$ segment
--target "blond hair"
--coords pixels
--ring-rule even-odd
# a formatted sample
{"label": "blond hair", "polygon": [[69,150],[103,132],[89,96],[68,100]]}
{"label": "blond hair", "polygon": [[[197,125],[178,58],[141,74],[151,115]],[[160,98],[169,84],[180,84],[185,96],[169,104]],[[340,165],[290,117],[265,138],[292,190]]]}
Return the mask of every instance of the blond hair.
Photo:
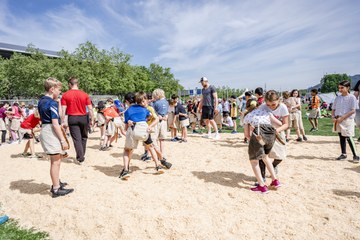
{"label": "blond hair", "polygon": [[161,99],[165,97],[165,93],[164,90],[160,89],[155,89],[152,94],[153,98],[156,99]]}
{"label": "blond hair", "polygon": [[50,77],[48,78],[44,81],[44,88],[47,93],[52,87],[61,87],[62,85],[62,83],[58,80],[56,78]]}

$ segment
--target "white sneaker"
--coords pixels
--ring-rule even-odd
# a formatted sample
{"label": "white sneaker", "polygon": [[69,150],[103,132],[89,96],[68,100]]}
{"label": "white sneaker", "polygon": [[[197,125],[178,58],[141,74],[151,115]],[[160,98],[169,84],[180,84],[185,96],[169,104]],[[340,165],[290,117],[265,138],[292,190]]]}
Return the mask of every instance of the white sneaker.
{"label": "white sneaker", "polygon": [[212,139],[216,140],[220,140],[220,134],[216,133],[214,138]]}

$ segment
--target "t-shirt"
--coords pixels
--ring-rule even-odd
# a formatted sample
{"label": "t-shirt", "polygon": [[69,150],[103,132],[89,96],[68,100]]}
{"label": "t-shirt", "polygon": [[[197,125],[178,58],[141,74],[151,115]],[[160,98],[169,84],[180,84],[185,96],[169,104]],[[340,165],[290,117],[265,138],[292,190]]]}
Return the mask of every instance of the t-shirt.
{"label": "t-shirt", "polygon": [[158,100],[153,103],[153,107],[157,114],[161,116],[164,116],[168,114],[169,105],[168,101],[164,98]]}
{"label": "t-shirt", "polygon": [[124,122],[127,124],[129,120],[133,121],[134,122],[143,122],[147,121],[147,118],[151,115],[149,109],[148,111],[145,107],[136,104],[131,106],[126,110],[124,114],[125,120]]}
{"label": "t-shirt", "polygon": [[213,93],[216,93],[216,90],[214,86],[211,85],[207,88],[203,88],[202,91],[203,99],[202,106],[207,106],[214,107],[214,98]]}
{"label": "t-shirt", "polygon": [[86,112],[86,107],[87,105],[91,105],[90,97],[84,92],[80,90],[75,89],[71,89],[64,93],[61,99],[61,105],[67,107],[66,112],[67,115],[77,116],[81,116],[86,115],[87,111]]}
{"label": "t-shirt", "polygon": [[148,119],[147,124],[150,125],[152,124],[157,117],[157,115],[154,108],[153,107],[149,105],[147,108],[147,111],[148,109],[151,115]]}
{"label": "t-shirt", "polygon": [[230,106],[228,101],[226,99],[223,104],[223,111],[225,112],[229,112],[230,110]]}
{"label": "t-shirt", "polygon": [[312,97],[311,100],[311,107],[312,109],[316,109],[320,108],[320,105],[321,101],[318,95],[316,95]]}
{"label": "t-shirt", "polygon": [[245,116],[244,121],[245,124],[249,124],[255,127],[259,125],[260,124],[271,124],[270,114],[272,114],[269,111],[263,108],[257,108],[252,111]]}
{"label": "t-shirt", "polygon": [[19,107],[13,105],[12,108],[13,112],[14,110],[13,118],[21,118],[22,117],[21,110],[20,111]]}
{"label": "t-shirt", "polygon": [[180,121],[188,119],[186,118],[188,117],[184,116],[178,114],[180,113],[186,114],[186,111],[184,107],[179,103],[177,103],[177,105],[175,107],[175,115],[179,115],[179,119]]}
{"label": "t-shirt", "polygon": [[[333,104],[333,108],[335,116],[342,116],[348,112],[354,109],[358,109],[359,108],[357,100],[355,96],[351,94],[349,94],[345,96],[340,95],[336,97]],[[355,117],[355,113],[348,118],[350,119],[354,119]]]}
{"label": "t-shirt", "polygon": [[230,116],[233,117],[237,117],[237,105],[235,101],[231,103]]}
{"label": "t-shirt", "polygon": [[115,108],[111,106],[112,107],[105,108],[103,112],[104,116],[107,117],[116,118],[114,117],[119,117],[119,115]]}
{"label": "t-shirt", "polygon": [[[353,90],[359,92],[360,95],[360,80],[356,83],[356,84]],[[358,98],[358,103],[360,109],[360,96]]]}
{"label": "t-shirt", "polygon": [[266,104],[262,104],[259,108],[267,111],[273,114],[275,118],[276,118],[281,121],[284,119],[282,118],[289,115],[289,112],[285,104],[281,103],[280,103],[278,107],[274,110],[269,109]]}
{"label": "t-shirt", "polygon": [[5,119],[6,116],[5,111],[6,113],[6,108],[5,107],[1,107],[3,108],[0,108],[0,118]]}
{"label": "t-shirt", "polygon": [[34,116],[36,115],[32,114],[30,115],[21,123],[20,127],[24,129],[32,129],[36,127],[40,122],[40,119]]}
{"label": "t-shirt", "polygon": [[43,124],[50,124],[52,123],[52,119],[58,119],[58,120],[60,124],[60,118],[58,106],[58,103],[54,100],[48,96],[44,96],[42,97],[41,97],[38,103],[38,109],[42,123]]}
{"label": "t-shirt", "polygon": [[258,106],[262,105],[264,101],[264,97],[259,97],[257,100],[257,102]]}

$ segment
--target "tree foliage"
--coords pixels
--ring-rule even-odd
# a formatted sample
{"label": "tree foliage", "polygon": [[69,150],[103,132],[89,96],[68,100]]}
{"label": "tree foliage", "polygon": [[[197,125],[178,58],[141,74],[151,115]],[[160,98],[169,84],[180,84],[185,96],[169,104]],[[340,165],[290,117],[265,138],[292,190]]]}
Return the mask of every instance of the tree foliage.
{"label": "tree foliage", "polygon": [[218,96],[220,98],[229,98],[233,95],[237,97],[239,97],[243,92],[244,94],[245,89],[239,89],[231,88],[227,86],[223,86],[219,87],[216,87]]}
{"label": "tree foliage", "polygon": [[346,74],[327,74],[326,76],[325,74],[321,80],[322,85],[321,90],[322,93],[335,92],[337,92],[338,88],[338,84],[342,81],[346,80],[350,82],[351,84],[351,78]]}
{"label": "tree foliage", "polygon": [[45,79],[51,76],[56,78],[63,82],[64,87],[63,90],[67,90],[67,79],[71,76],[76,76],[80,81],[80,88],[90,94],[100,94],[123,95],[128,92],[143,91],[149,92],[157,88],[162,88],[168,94],[175,93],[183,88],[175,78],[170,68],[165,68],[157,64],[152,63],[149,67],[131,65],[131,60],[132,56],[123,52],[116,48],[108,50],[101,50],[89,41],[78,46],[73,53],[63,50],[60,52],[61,58],[49,58],[39,51],[32,45],[28,45],[28,55],[14,53],[10,59],[0,59],[0,98],[12,98],[17,96],[26,97],[37,97],[43,93],[43,83]]}

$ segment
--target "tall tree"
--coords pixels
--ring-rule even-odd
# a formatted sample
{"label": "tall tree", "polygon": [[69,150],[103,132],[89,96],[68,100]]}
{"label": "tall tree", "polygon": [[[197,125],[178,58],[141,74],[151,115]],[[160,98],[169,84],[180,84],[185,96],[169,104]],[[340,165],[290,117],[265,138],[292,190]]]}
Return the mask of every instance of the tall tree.
{"label": "tall tree", "polygon": [[321,90],[321,92],[325,93],[332,92],[337,92],[338,88],[338,84],[342,81],[346,80],[350,82],[351,84],[351,78],[346,74],[327,74],[326,76],[325,74],[321,80],[322,85]]}

